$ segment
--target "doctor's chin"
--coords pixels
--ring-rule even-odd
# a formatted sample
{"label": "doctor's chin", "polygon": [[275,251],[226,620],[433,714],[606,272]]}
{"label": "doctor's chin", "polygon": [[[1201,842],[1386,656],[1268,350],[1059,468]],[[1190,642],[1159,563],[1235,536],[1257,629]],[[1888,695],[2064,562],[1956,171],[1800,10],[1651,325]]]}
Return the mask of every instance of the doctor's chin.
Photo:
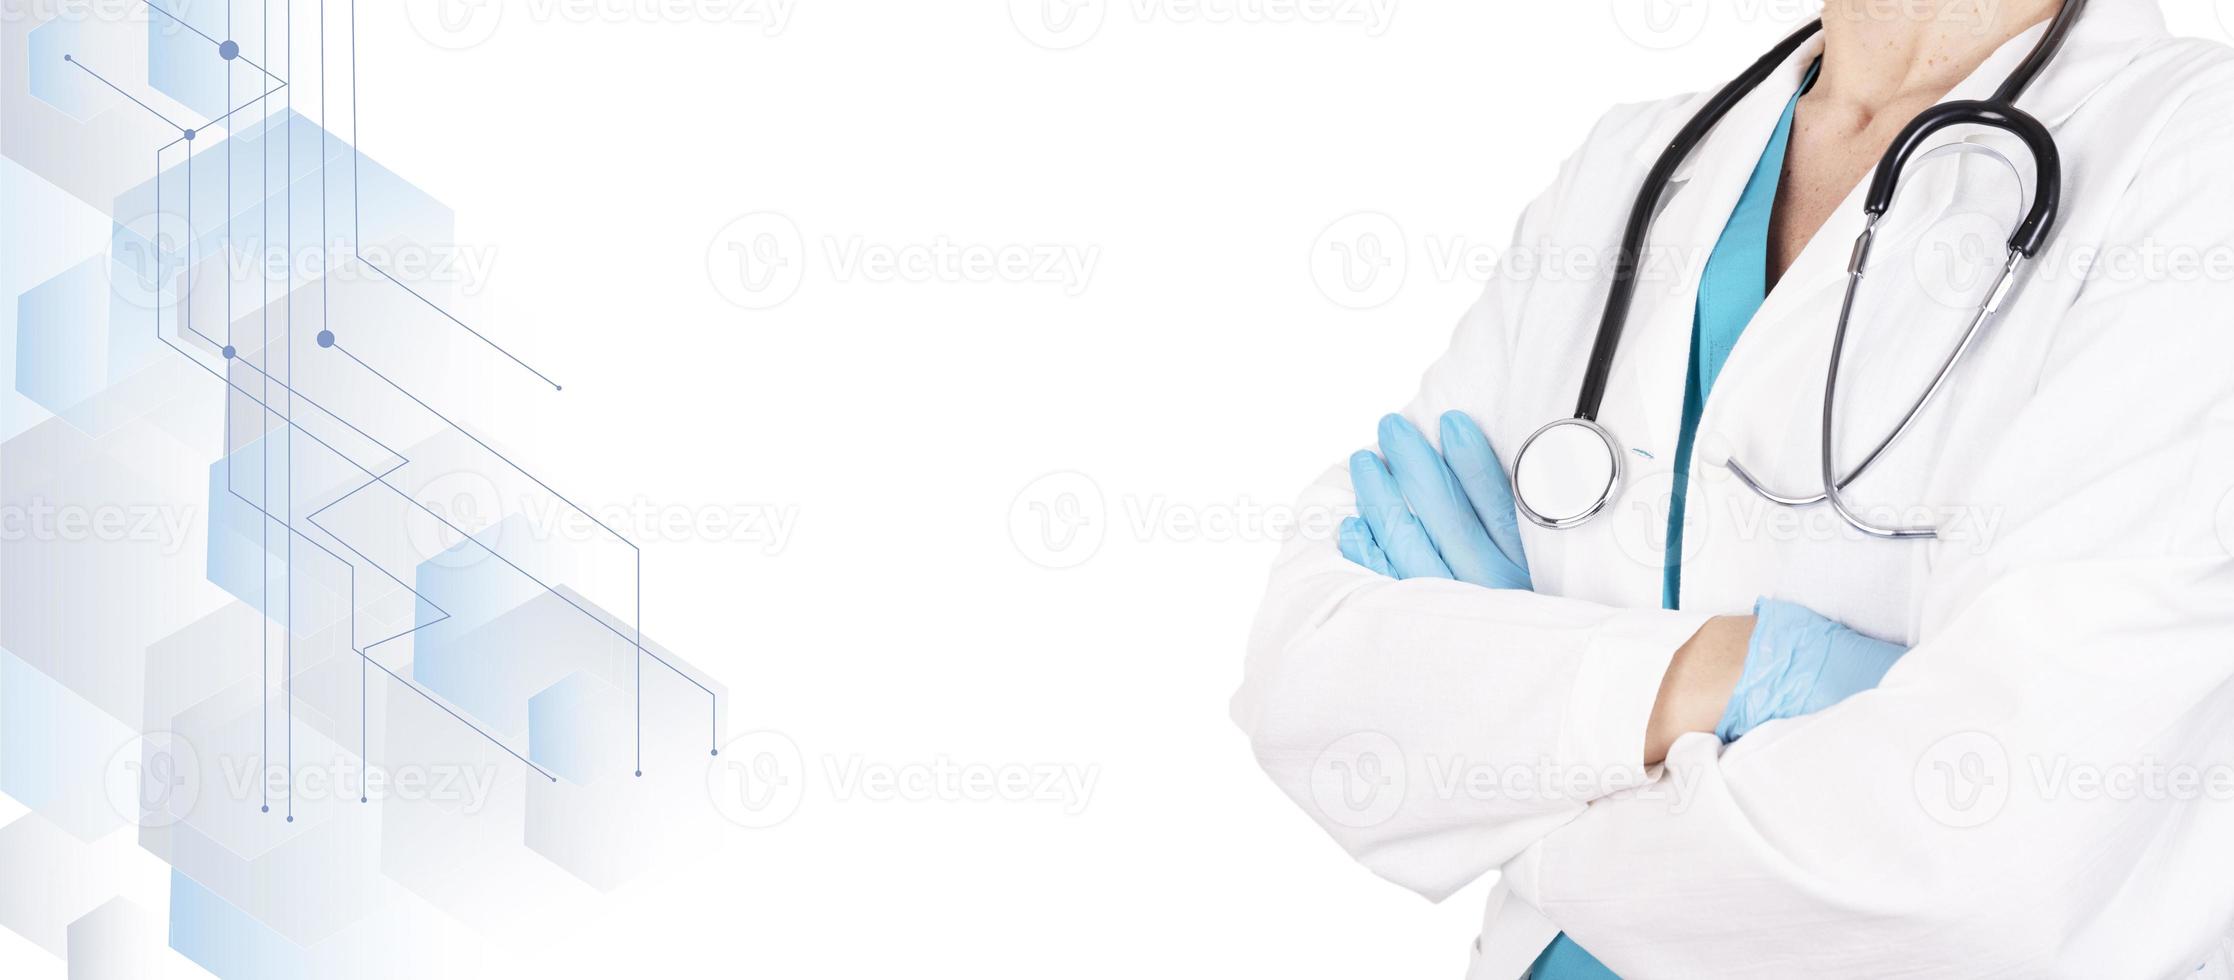
{"label": "doctor's chin", "polygon": [[[1625,76],[1637,99],[1606,110],[1522,212],[1509,252],[1406,401],[1356,423],[1349,457],[1327,459],[1297,506],[1340,516],[1335,532],[1286,542],[1258,606],[1231,712],[1272,785],[1364,870],[1355,885],[1483,904],[1477,936],[1452,935],[1451,975],[1479,980],[1686,977],[2234,977],[2234,180],[2234,49],[2175,34],[2154,0],[1834,0],[1755,59],[1719,66],[1711,88]],[[1738,28],[1681,7],[1615,3],[1619,31],[1645,45]],[[1642,75],[1625,42],[1582,72]],[[1327,847],[1296,851],[1295,861],[1340,861]]]}

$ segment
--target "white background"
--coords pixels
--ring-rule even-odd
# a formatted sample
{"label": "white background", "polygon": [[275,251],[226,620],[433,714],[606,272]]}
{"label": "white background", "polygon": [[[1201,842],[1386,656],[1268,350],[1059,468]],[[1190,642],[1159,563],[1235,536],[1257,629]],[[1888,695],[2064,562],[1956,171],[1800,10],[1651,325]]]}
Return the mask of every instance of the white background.
{"label": "white background", "polygon": [[[1278,1],[1108,2],[1099,30],[1068,51],[1035,45],[1002,0],[795,0],[784,23],[706,21],[661,3],[506,1],[458,34],[432,29],[430,2],[361,5],[361,148],[457,211],[461,239],[494,257],[481,326],[567,385],[563,394],[527,392],[503,443],[552,484],[590,505],[773,509],[797,517],[786,546],[644,534],[647,634],[729,686],[729,732],[782,731],[806,753],[806,796],[796,816],[773,829],[731,829],[717,853],[643,877],[610,896],[602,921],[543,948],[503,951],[490,965],[552,975],[1457,976],[1478,922],[1481,886],[1435,907],[1358,869],[1260,776],[1225,711],[1284,502],[1403,402],[1481,282],[1440,266],[1451,250],[1501,248],[1519,211],[1607,105],[1720,83],[1808,13],[1776,0],[1690,0],[1671,35],[1646,32],[1643,3],[1394,2],[1390,21],[1319,23]],[[1099,774],[1081,813],[1049,802],[844,800],[825,778],[824,760],[902,766],[943,757],[959,763],[1074,768]],[[850,247],[902,249],[941,243],[1095,255],[1084,282],[890,281],[836,266]],[[1403,286],[1381,306],[1349,310],[1314,281],[1312,257],[1330,223],[1363,210],[1401,229]],[[777,212],[801,233],[798,291],[770,309],[740,308],[722,229],[754,212]],[[0,976],[61,977],[56,959],[0,933]],[[1087,519],[1069,551],[1035,543],[1037,503]],[[2204,0],[2173,0],[2174,30],[2224,38],[2221,14]],[[1239,8],[1283,23],[1213,17]]]}

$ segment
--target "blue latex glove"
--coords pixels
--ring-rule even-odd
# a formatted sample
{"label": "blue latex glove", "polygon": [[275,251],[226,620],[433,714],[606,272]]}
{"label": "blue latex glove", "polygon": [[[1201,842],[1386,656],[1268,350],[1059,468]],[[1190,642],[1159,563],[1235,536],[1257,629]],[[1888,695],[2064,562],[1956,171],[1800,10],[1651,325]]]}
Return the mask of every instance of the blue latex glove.
{"label": "blue latex glove", "polygon": [[1716,732],[1724,741],[1734,741],[1767,721],[1801,716],[1827,708],[1855,694],[1874,688],[1908,648],[1863,635],[1797,604],[1762,598],[1755,606],[1756,619],[1742,673]]}
{"label": "blue latex glove", "polygon": [[1339,530],[1339,550],[1353,562],[1394,578],[1447,578],[1498,589],[1531,589],[1507,474],[1478,426],[1462,412],[1449,412],[1441,418],[1442,454],[1402,415],[1385,416],[1379,427],[1380,455],[1364,450],[1351,457],[1350,468],[1360,516],[1344,520]]}

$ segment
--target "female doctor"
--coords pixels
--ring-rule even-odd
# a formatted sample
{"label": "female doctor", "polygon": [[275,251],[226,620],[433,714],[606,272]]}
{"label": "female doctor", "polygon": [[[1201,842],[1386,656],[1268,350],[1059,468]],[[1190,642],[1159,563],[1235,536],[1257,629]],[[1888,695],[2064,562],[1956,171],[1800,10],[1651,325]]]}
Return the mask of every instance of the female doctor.
{"label": "female doctor", "polygon": [[[2151,0],[1829,2],[1821,29],[1771,53],[1753,86],[1612,110],[1524,215],[1513,247],[1618,256],[1636,189],[1647,224],[1616,341],[1604,343],[1610,276],[1493,282],[1380,440],[1310,488],[1306,506],[1357,509],[1337,541],[1294,540],[1274,567],[1233,711],[1274,781],[1363,864],[1434,901],[1499,870],[1470,977],[2228,976],[2234,908],[2234,254],[2234,52],[2170,36]],[[1518,452],[1545,423],[1582,415],[1619,465],[1593,512],[1571,521],[1527,507],[1534,457]],[[2050,166],[2022,128],[1952,125],[1918,139],[1882,221],[1874,172],[1914,117],[1947,100],[1990,100],[2045,49],[2051,55],[2011,101],[2052,139]],[[2060,187],[2052,232],[1999,289],[2003,243]],[[1726,110],[1708,129],[1686,130],[1709,107]],[[1504,468],[1518,458],[1521,511]],[[1982,276],[1949,272],[1983,254]]]}

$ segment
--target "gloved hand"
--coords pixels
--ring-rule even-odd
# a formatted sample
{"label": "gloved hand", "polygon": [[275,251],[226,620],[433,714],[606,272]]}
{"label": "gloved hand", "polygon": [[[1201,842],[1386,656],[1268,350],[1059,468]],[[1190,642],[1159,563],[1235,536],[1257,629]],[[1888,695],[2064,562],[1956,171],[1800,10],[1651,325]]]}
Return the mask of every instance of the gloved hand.
{"label": "gloved hand", "polygon": [[1742,673],[1715,733],[1726,742],[1736,740],[1767,721],[1802,716],[1828,707],[1876,686],[1908,648],[1863,635],[1797,604],[1763,598],[1756,603],[1755,620]]}
{"label": "gloved hand", "polygon": [[1360,515],[1345,520],[1339,530],[1339,550],[1352,561],[1392,578],[1448,578],[1497,589],[1531,589],[1531,585],[1508,478],[1482,430],[1465,414],[1453,411],[1441,417],[1442,454],[1402,415],[1385,416],[1379,427],[1380,455],[1361,450],[1349,462]]}

